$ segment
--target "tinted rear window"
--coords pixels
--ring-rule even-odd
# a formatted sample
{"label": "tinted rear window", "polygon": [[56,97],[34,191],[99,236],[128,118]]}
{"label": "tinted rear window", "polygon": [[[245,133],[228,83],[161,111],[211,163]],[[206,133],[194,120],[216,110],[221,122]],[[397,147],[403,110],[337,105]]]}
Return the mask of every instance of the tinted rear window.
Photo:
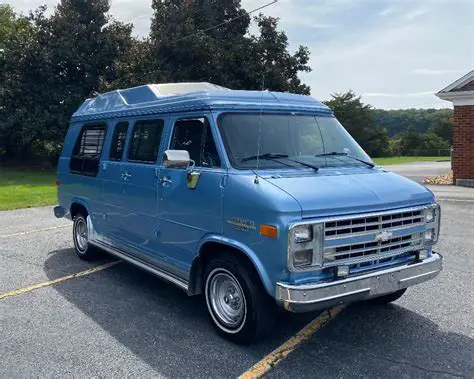
{"label": "tinted rear window", "polygon": [[145,121],[137,121],[134,127],[129,149],[128,160],[130,161],[146,163],[155,163],[157,158],[164,124],[164,120],[147,120]]}

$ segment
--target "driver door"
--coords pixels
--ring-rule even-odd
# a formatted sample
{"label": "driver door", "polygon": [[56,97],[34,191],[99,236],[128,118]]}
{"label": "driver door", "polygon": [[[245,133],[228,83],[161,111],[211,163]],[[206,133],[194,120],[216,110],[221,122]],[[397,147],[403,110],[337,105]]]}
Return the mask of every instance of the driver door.
{"label": "driver door", "polygon": [[171,135],[167,149],[172,150],[187,150],[195,165],[193,172],[199,176],[195,188],[189,188],[187,182],[187,176],[190,169],[161,167],[159,177],[159,191],[158,220],[163,253],[170,259],[172,264],[177,265],[181,272],[188,272],[197,250],[198,244],[202,237],[209,233],[222,233],[222,202],[223,184],[227,171],[221,167],[221,161],[215,142],[216,133],[211,124],[209,115],[198,114],[184,118],[175,117],[171,122],[172,126]]}

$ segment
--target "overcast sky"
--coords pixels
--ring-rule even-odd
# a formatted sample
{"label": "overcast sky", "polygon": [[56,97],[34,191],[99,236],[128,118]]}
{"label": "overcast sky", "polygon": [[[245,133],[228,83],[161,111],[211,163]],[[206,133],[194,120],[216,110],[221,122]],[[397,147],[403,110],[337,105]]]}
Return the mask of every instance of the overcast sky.
{"label": "overcast sky", "polygon": [[[311,52],[311,73],[302,75],[302,79],[312,87],[312,96],[323,100],[328,99],[332,93],[344,92],[350,89],[363,96],[363,100],[379,108],[410,108],[449,107],[450,103],[437,99],[433,94],[474,68],[474,0],[281,0],[263,10],[264,14],[281,17],[280,27],[287,32],[292,50],[300,44],[308,46]],[[148,34],[151,14],[151,0],[112,0],[112,14],[120,20],[134,23],[136,34],[143,36]],[[8,1],[0,0],[0,3],[10,3],[17,12],[26,12],[42,4],[54,7],[59,0],[18,0]],[[242,0],[243,7],[249,11],[272,0]]]}

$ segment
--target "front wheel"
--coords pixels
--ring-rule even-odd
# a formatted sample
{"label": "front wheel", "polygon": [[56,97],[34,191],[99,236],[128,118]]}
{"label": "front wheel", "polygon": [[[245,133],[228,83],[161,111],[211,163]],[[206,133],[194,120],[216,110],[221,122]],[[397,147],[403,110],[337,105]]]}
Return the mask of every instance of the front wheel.
{"label": "front wheel", "polygon": [[206,266],[204,286],[203,290],[210,319],[219,334],[236,343],[250,343],[265,336],[271,329],[275,318],[275,304],[266,292],[255,270],[245,261],[231,256],[225,256],[212,261]]}

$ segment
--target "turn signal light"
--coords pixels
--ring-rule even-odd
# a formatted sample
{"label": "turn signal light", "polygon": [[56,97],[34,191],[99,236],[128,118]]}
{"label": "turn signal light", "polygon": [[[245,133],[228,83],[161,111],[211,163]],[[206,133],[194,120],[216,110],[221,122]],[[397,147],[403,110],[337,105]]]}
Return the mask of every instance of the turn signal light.
{"label": "turn signal light", "polygon": [[261,226],[260,224],[260,235],[265,236],[272,238],[277,238],[278,232],[276,227],[275,226],[262,224]]}

